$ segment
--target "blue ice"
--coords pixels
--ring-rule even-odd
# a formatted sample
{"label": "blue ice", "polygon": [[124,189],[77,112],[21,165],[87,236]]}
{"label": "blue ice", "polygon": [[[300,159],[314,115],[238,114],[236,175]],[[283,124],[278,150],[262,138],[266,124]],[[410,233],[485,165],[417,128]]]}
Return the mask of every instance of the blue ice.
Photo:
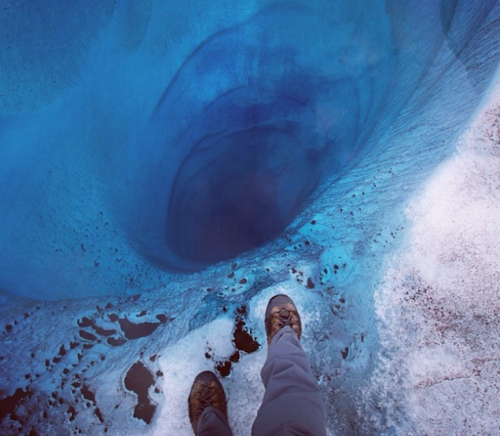
{"label": "blue ice", "polygon": [[[333,434],[391,434],[414,429],[411,415],[401,412],[401,427],[386,419],[385,399],[364,391],[364,382],[372,373],[379,344],[374,309],[374,293],[387,255],[401,246],[408,225],[404,205],[438,165],[453,154],[456,140],[478,107],[497,69],[500,54],[499,7],[497,0],[356,1],[274,1],[228,2],[115,1],[33,2],[6,0],[0,15],[0,144],[0,287],[4,304],[2,323],[15,327],[19,333],[3,332],[3,343],[35,349],[46,339],[26,332],[48,329],[54,318],[33,315],[20,322],[27,307],[55,314],[67,330],[57,332],[28,365],[21,355],[9,360],[2,351],[2,398],[30,385],[41,393],[56,389],[49,380],[29,379],[15,368],[52,372],[52,380],[70,377],[56,366],[44,367],[44,356],[76,336],[82,316],[103,317],[106,304],[131,318],[139,306],[154,318],[160,309],[175,318],[168,333],[154,345],[143,342],[133,348],[98,348],[109,361],[132,365],[143,353],[157,354],[211,323],[223,320],[244,304],[250,305],[248,322],[259,339],[262,335],[255,312],[272,289],[288,291],[298,299],[303,311],[311,311],[306,347],[328,406],[328,426]],[[98,435],[106,425],[112,434],[138,431],[125,408],[112,409],[118,400],[98,393],[103,381],[119,384],[126,366],[101,370],[93,362],[88,381],[95,389],[104,421],[83,412],[73,421],[54,413],[51,426],[90,427]],[[79,373],[94,357],[73,360],[70,375]],[[153,434],[161,421],[161,406],[155,419],[144,431]],[[60,397],[71,402],[71,394],[60,388]]]}

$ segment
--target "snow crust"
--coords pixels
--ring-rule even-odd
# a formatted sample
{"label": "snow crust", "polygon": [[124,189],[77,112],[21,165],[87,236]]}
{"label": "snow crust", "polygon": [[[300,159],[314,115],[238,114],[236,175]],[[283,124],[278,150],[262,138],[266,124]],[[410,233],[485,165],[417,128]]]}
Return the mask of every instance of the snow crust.
{"label": "snow crust", "polygon": [[376,394],[389,412],[387,425],[400,434],[408,433],[441,435],[452,434],[496,434],[498,427],[500,384],[500,342],[498,334],[500,324],[500,243],[498,230],[500,225],[500,88],[497,82],[484,106],[458,141],[456,153],[441,165],[427,181],[422,191],[408,206],[406,213],[411,224],[403,248],[390,256],[383,285],[375,292],[375,306],[380,325],[381,350],[378,356],[378,367],[373,378],[373,386],[381,390]]}

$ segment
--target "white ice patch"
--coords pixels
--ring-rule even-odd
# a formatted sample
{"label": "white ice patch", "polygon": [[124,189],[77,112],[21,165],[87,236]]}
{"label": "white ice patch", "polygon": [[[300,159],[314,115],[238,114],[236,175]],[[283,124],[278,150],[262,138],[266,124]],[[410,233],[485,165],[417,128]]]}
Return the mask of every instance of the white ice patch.
{"label": "white ice patch", "polygon": [[387,421],[381,416],[377,425],[394,430],[399,434],[413,433],[435,435],[466,434],[498,434],[500,410],[500,262],[500,81],[490,94],[492,98],[487,102],[458,142],[455,156],[443,163],[428,181],[421,195],[412,202],[407,211],[409,222],[413,223],[403,250],[391,257],[383,283],[376,293],[376,310],[380,323],[380,337],[382,348],[373,380],[373,399],[382,397]]}
{"label": "white ice patch", "polygon": [[[192,432],[188,414],[188,398],[192,383],[198,373],[208,370],[213,371],[213,362],[204,355],[207,351],[221,359],[229,358],[234,351],[234,346],[231,341],[235,321],[229,317],[221,317],[189,334],[179,342],[165,349],[157,361],[164,376],[161,387],[165,400],[162,408],[158,410],[153,435],[164,436],[190,435]],[[259,374],[267,356],[267,345],[263,344],[260,350],[251,354],[242,354],[241,360],[234,366],[230,375],[225,378],[219,377],[224,388],[228,401],[228,414],[230,426],[235,436],[247,436],[251,434],[251,429],[264,395],[264,388]],[[308,314],[305,308],[309,306],[313,307],[313,301],[316,297],[309,294],[293,280],[264,289],[249,302],[248,320],[258,337],[265,338],[264,325],[265,312],[269,299],[276,294],[284,293],[290,296],[304,315],[303,323],[304,327],[314,316],[314,311]]]}
{"label": "white ice patch", "polygon": [[210,365],[211,361],[204,356],[209,348],[218,356],[229,358],[234,349],[231,344],[231,335],[234,321],[229,318],[219,318],[211,323],[191,333],[178,343],[164,350],[163,355],[158,362],[164,376],[162,388],[165,398],[165,404],[158,414],[154,435],[175,435],[192,433],[188,412],[188,396],[194,379],[198,373],[208,370],[213,370],[213,365]]}

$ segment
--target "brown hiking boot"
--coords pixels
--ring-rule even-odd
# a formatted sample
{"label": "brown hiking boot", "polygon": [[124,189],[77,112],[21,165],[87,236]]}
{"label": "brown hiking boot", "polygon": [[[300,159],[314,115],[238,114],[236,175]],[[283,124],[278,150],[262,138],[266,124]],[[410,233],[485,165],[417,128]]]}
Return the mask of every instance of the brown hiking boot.
{"label": "brown hiking boot", "polygon": [[198,424],[200,418],[204,410],[210,406],[219,410],[227,418],[227,402],[223,387],[215,374],[210,371],[204,371],[197,376],[194,380],[188,400],[189,416],[194,433],[197,434]]}
{"label": "brown hiking boot", "polygon": [[290,326],[297,335],[300,341],[302,328],[299,314],[297,309],[291,298],[283,294],[279,294],[270,299],[266,310],[265,323],[268,344],[270,344],[273,338],[278,331],[286,325]]}

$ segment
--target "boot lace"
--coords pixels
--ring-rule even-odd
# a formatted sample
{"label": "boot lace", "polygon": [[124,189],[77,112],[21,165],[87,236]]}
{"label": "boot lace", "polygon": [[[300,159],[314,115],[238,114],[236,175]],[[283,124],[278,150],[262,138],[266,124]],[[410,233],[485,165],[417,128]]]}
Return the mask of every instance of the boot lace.
{"label": "boot lace", "polygon": [[196,399],[197,404],[194,413],[194,417],[197,422],[200,418],[204,410],[208,407],[213,407],[219,410],[224,413],[227,402],[226,400],[220,401],[221,395],[218,389],[213,388],[206,386],[208,387],[203,388],[199,394]]}
{"label": "boot lace", "polygon": [[280,329],[285,326],[289,326],[293,328],[293,325],[296,321],[294,313],[283,308],[280,311],[275,314],[275,318]]}

